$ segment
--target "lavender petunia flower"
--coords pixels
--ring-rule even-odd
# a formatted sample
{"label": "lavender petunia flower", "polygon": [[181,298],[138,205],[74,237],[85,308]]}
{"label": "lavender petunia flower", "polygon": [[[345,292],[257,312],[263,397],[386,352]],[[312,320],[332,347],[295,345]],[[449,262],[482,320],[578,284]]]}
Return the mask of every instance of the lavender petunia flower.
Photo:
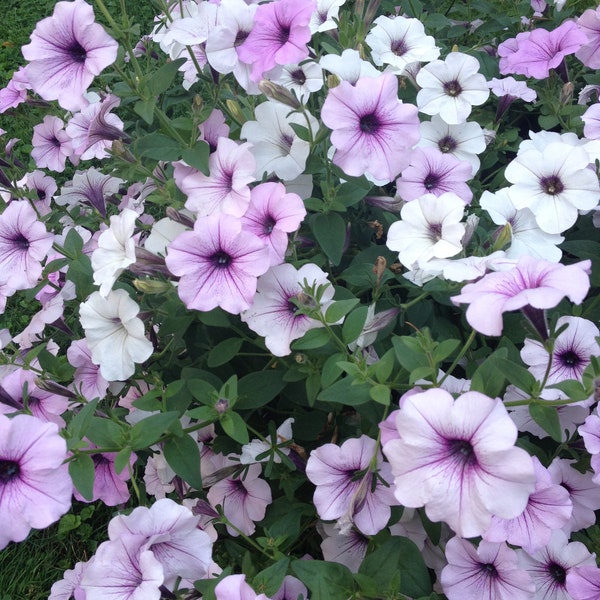
{"label": "lavender petunia flower", "polygon": [[352,177],[367,174],[386,183],[392,181],[410,162],[411,147],[419,140],[419,125],[416,106],[405,104],[398,98],[398,79],[389,73],[375,78],[361,78],[353,85],[345,81],[335,88],[330,89],[321,111],[323,123],[332,130],[331,141],[336,151],[332,161]]}
{"label": "lavender petunia flower", "polygon": [[203,311],[207,311],[219,306],[228,312],[238,314],[249,307],[256,292],[257,278],[269,269],[269,251],[261,239],[248,231],[244,231],[240,220],[230,215],[218,213],[197,219],[193,230],[182,233],[169,245],[166,260],[167,267],[175,275],[180,277],[178,293],[187,308]]}
{"label": "lavender petunia flower", "polygon": [[28,415],[18,415],[11,419],[0,414],[0,549],[4,549],[10,541],[20,542],[26,538],[31,528],[42,529],[55,522],[70,509],[73,485],[68,473],[67,465],[62,462],[67,458],[65,440],[59,435],[57,425],[53,423],[45,423],[35,417]]}
{"label": "lavender petunia flower", "polygon": [[441,572],[440,583],[448,600],[464,600],[468,599],[489,600],[530,600],[535,589],[535,585],[527,572],[519,568],[517,554],[505,544],[481,541],[476,549],[469,541],[455,537],[448,541],[445,551],[448,563]]}
{"label": "lavender petunia flower", "polygon": [[238,574],[234,575],[229,575],[223,578],[215,587],[214,592],[216,600],[270,600],[263,594],[257,595],[251,587],[245,580],[245,574]]}
{"label": "lavender petunia flower", "polygon": [[64,129],[64,122],[56,116],[46,115],[42,123],[33,127],[32,148],[31,155],[38,167],[45,168],[58,172],[63,172],[65,168],[66,159],[72,156],[73,152],[71,140],[69,136]]}
{"label": "lavender petunia flower", "polygon": [[321,545],[323,556],[326,561],[336,562],[344,565],[353,572],[357,573],[366,554],[369,542],[369,538],[356,529],[351,529],[343,534],[334,524],[322,523],[318,522],[317,528],[324,539]]}
{"label": "lavender petunia flower", "polygon": [[103,399],[106,395],[110,383],[101,375],[99,366],[93,363],[91,353],[85,339],[74,340],[67,350],[67,357],[69,364],[76,368],[72,385],[72,387],[86,399],[91,400],[96,398]]}
{"label": "lavender petunia flower", "polygon": [[34,287],[42,274],[42,261],[49,252],[55,235],[48,233],[43,223],[39,221],[35,212],[27,201],[12,201],[0,216],[0,272],[5,285],[12,289],[19,290],[28,289]]}
{"label": "lavender petunia flower", "polygon": [[95,22],[93,8],[83,0],[76,0],[72,2],[59,1],[55,6],[53,15],[38,22],[34,31],[31,35],[31,43],[22,47],[23,56],[30,62],[25,68],[26,75],[33,90],[46,100],[58,100],[60,106],[68,110],[78,110],[87,104],[84,94],[96,75],[116,60],[118,44],[106,33],[101,25]]}
{"label": "lavender petunia flower", "polygon": [[[307,477],[316,487],[313,500],[320,518],[328,520],[338,519],[338,526],[342,533],[347,533],[353,524],[364,534],[373,535],[385,528],[390,516],[390,506],[395,503],[391,489],[388,485],[392,478],[389,465],[384,463],[375,440],[364,435],[359,438],[348,439],[340,446],[333,444],[325,444],[312,451],[306,466]],[[371,464],[375,456],[377,461],[375,467]]]}
{"label": "lavender petunia flower", "polygon": [[254,25],[244,43],[238,47],[237,52],[240,59],[244,62],[252,65],[251,81],[258,82],[265,73],[277,65],[282,65],[300,62],[308,56],[308,49],[306,45],[311,37],[309,25],[312,15],[316,8],[316,0],[280,0],[274,3],[260,4],[254,16]]}
{"label": "lavender petunia flower", "polygon": [[568,571],[566,578],[566,587],[567,591],[573,600],[597,600],[600,596],[600,568],[590,565],[574,567]]}
{"label": "lavender petunia flower", "polygon": [[573,303],[581,304],[586,296],[590,286],[589,273],[592,262],[585,260],[568,266],[522,256],[515,267],[505,271],[490,273],[475,283],[465,285],[460,295],[451,297],[451,301],[455,304],[465,303],[469,304],[466,314],[467,321],[474,329],[486,335],[500,336],[502,330],[502,316],[504,312],[529,307],[544,309],[555,307],[566,295]]}
{"label": "lavender petunia flower", "polygon": [[390,441],[382,448],[392,467],[396,498],[402,505],[413,508],[424,506],[428,517],[434,521],[444,521],[461,537],[471,537],[481,535],[489,525],[493,514],[508,519],[517,517],[525,509],[530,493],[534,490],[535,478],[532,461],[525,451],[514,446],[517,436],[517,429],[499,399],[492,399],[478,392],[467,392],[454,400],[451,394],[441,389],[432,389],[406,398],[398,413],[396,424],[400,437]]}
{"label": "lavender petunia flower", "polygon": [[592,69],[596,69],[600,68],[600,7],[594,9],[592,8],[585,10],[576,22],[580,29],[584,32],[587,37],[587,41],[576,51],[575,56],[586,66]]}

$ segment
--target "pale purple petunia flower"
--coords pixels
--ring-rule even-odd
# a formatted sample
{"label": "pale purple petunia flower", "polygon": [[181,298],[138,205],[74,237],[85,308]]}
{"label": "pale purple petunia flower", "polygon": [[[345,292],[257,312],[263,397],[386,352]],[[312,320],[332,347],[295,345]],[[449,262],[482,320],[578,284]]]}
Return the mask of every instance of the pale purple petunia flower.
{"label": "pale purple petunia flower", "polygon": [[528,571],[535,583],[536,589],[534,600],[572,600],[566,589],[566,579],[571,569],[577,566],[596,565],[594,555],[589,552],[584,544],[580,542],[569,542],[565,533],[560,530],[554,530],[550,542],[543,548],[536,552],[530,554],[522,550],[517,550],[520,566]]}
{"label": "pale purple petunia flower", "polygon": [[251,79],[256,82],[260,80],[265,73],[277,65],[282,65],[300,62],[308,56],[307,44],[311,38],[309,25],[312,15],[316,8],[316,0],[280,0],[276,2],[259,5],[254,17],[254,26],[242,45],[237,48],[237,53],[241,61],[252,65]]}
{"label": "pale purple petunia flower", "polygon": [[160,586],[164,583],[164,574],[162,565],[145,543],[146,538],[142,535],[126,535],[118,539],[104,542],[100,545],[84,571],[80,586],[85,591],[85,600],[159,600],[161,596]]}
{"label": "pale purple petunia flower", "polygon": [[24,67],[19,67],[19,69],[13,73],[12,77],[5,88],[0,89],[0,114],[5,113],[9,108],[14,108],[27,100],[27,91],[30,87],[27,77],[25,73]]}
{"label": "pale purple petunia flower", "polygon": [[536,457],[532,457],[536,476],[536,482],[535,491],[530,495],[528,503],[523,513],[514,519],[508,520],[492,517],[491,525],[482,535],[483,539],[492,542],[507,542],[514,546],[520,546],[529,552],[534,552],[544,547],[550,540],[552,531],[563,527],[571,517],[573,507],[567,490],[553,482],[549,472],[543,466]]}
{"label": "pale purple petunia flower", "polygon": [[591,465],[594,471],[594,475],[591,480],[596,484],[600,484],[600,419],[596,413],[588,416],[585,421],[584,424],[579,427],[578,430],[584,441],[585,447],[591,456]]}
{"label": "pale purple petunia flower", "polygon": [[530,600],[535,589],[533,581],[526,571],[519,568],[517,554],[505,544],[481,541],[477,548],[468,541],[454,536],[446,545],[445,552],[448,563],[441,572],[440,581],[444,593],[449,600]]}
{"label": "pale purple petunia flower", "polygon": [[353,85],[343,80],[338,87],[330,89],[321,111],[323,123],[332,130],[331,141],[336,151],[332,161],[349,175],[358,176],[366,174],[386,183],[392,181],[410,162],[411,148],[419,139],[419,125],[417,108],[398,99],[398,79],[389,73],[378,77],[360,79]]}
{"label": "pale purple petunia flower", "polygon": [[530,494],[534,489],[535,477],[531,458],[525,451],[514,446],[517,436],[517,429],[499,399],[492,399],[478,392],[467,392],[454,399],[450,393],[440,389],[433,389],[407,397],[397,415],[396,424],[400,438],[389,441],[383,450],[392,467],[396,498],[402,505],[413,508],[424,506],[430,520],[445,521],[461,538],[481,535],[489,525],[493,514],[508,519],[517,517],[525,509]]}
{"label": "pale purple petunia flower", "polygon": [[583,44],[587,43],[588,37],[577,25],[574,21],[565,21],[558,27],[551,31],[541,28],[537,28],[532,31],[519,34],[506,53],[503,44],[507,44],[508,40],[499,46],[498,51],[501,57],[500,64],[500,73],[504,75],[513,73],[520,74],[538,79],[548,78],[550,69],[559,67],[565,56],[577,52]]}
{"label": "pale purple petunia flower", "polygon": [[464,286],[460,295],[451,297],[451,301],[455,304],[465,303],[470,304],[465,315],[471,327],[484,334],[498,336],[502,331],[502,316],[504,312],[530,307],[544,309],[555,307],[566,296],[574,303],[581,304],[586,296],[590,286],[589,274],[591,263],[588,259],[566,266],[559,263],[552,263],[527,256],[522,256],[516,266],[506,271],[489,273],[478,281]]}
{"label": "pale purple petunia flower", "polygon": [[243,228],[253,233],[263,240],[268,246],[271,266],[279,264],[283,261],[288,245],[288,234],[297,231],[306,215],[306,210],[302,200],[296,193],[287,193],[283,183],[267,182],[258,185],[251,190],[250,204],[242,219]]}
{"label": "pale purple petunia flower", "polygon": [[[255,523],[264,519],[267,507],[272,501],[272,494],[269,484],[260,477],[262,471],[259,462],[245,467],[243,472],[223,478],[211,487],[207,495],[208,500],[213,507],[221,505],[224,514],[231,524],[226,526],[228,533],[232,536],[238,536],[239,532],[248,536],[253,534],[256,528]],[[217,455],[211,460],[217,468],[231,467],[235,465],[235,461],[221,455]]]}
{"label": "pale purple petunia flower", "polygon": [[[41,216],[45,216],[51,212],[51,202],[53,197],[57,190],[57,185],[54,178],[37,169],[31,173],[27,173],[25,177],[16,184],[22,186],[34,196],[30,199],[37,213]],[[59,255],[54,258],[60,258]]]}
{"label": "pale purple petunia flower", "polygon": [[[600,356],[600,347],[595,339],[600,333],[592,321],[578,317],[563,316],[558,319],[556,326],[557,330],[567,325],[566,329],[555,338],[550,369],[547,374],[547,384],[554,384],[569,379],[576,379],[581,381],[584,369],[590,364],[591,356]],[[545,376],[548,368],[549,353],[540,341],[527,338],[521,351],[521,358],[529,367],[529,371],[541,382]]]}
{"label": "pale purple petunia flower", "polygon": [[507,77],[500,79],[494,78],[487,83],[493,94],[499,97],[499,101],[495,119],[497,122],[516,99],[520,99],[526,102],[534,102],[537,98],[536,92],[527,86],[526,82],[516,80],[512,77]]}
{"label": "pale purple petunia flower", "polygon": [[83,0],[76,0],[72,2],[58,2],[55,6],[53,15],[38,22],[34,31],[31,35],[31,43],[22,47],[23,56],[30,62],[25,68],[27,77],[33,90],[46,100],[58,100],[60,106],[68,110],[78,110],[87,104],[84,94],[96,75],[116,60],[118,44],[107,34],[102,26],[95,22],[93,8]]}
{"label": "pale purple petunia flower", "polygon": [[193,230],[182,233],[169,245],[166,260],[167,267],[175,275],[180,277],[178,293],[187,308],[203,311],[207,311],[219,306],[228,312],[238,314],[249,307],[256,292],[257,278],[269,269],[269,251],[261,239],[248,231],[244,231],[240,220],[230,215],[218,213],[197,219]]}
{"label": "pale purple petunia flower", "polygon": [[587,37],[587,41],[576,51],[575,56],[586,66],[592,69],[596,69],[600,68],[600,7],[585,10],[576,22],[580,29],[584,32]]}
{"label": "pale purple petunia flower", "polygon": [[46,423],[30,415],[18,415],[11,419],[0,414],[0,549],[5,548],[10,541],[20,542],[26,538],[31,528],[44,529],[56,521],[70,509],[73,485],[68,473],[67,465],[62,463],[67,457],[65,440],[59,435],[57,425],[53,423]]}
{"label": "pale purple petunia flower", "polygon": [[258,595],[251,587],[245,580],[245,574],[236,574],[224,577],[215,587],[214,592],[216,600],[270,600],[263,594]]}
{"label": "pale purple petunia flower", "polygon": [[566,587],[567,591],[573,600],[598,600],[600,597],[600,568],[590,565],[574,567],[567,572],[566,583]]}
{"label": "pale purple petunia flower", "polygon": [[52,585],[48,600],[85,600],[85,593],[80,586],[81,580],[87,563],[81,562],[77,562],[72,570],[66,570],[63,575],[63,579],[56,582]]}
{"label": "pale purple petunia flower", "polygon": [[351,529],[344,533],[340,532],[336,525],[328,523],[319,523],[317,525],[318,532],[324,537],[321,547],[323,558],[327,561],[340,563],[344,565],[353,572],[357,573],[366,554],[369,543],[369,538],[356,529]]}
{"label": "pale purple petunia flower", "polygon": [[0,272],[7,278],[4,282],[8,287],[17,290],[29,289],[35,286],[42,273],[42,262],[50,250],[55,236],[47,231],[43,223],[39,221],[35,212],[27,201],[12,201],[0,216]]}
{"label": "pale purple petunia flower", "polygon": [[[392,491],[389,485],[392,479],[389,465],[383,461],[375,440],[364,435],[359,438],[348,439],[340,446],[333,444],[325,444],[312,451],[306,466],[307,477],[316,487],[313,500],[320,518],[324,520],[338,520],[338,526],[342,533],[347,533],[353,524],[364,534],[373,535],[385,528],[390,516],[390,506],[395,503]],[[377,462],[374,470],[371,465],[375,454]]]}
{"label": "pale purple petunia flower", "polygon": [[190,171],[187,165],[182,174],[175,164],[174,176],[177,185],[187,196],[185,207],[200,217],[211,215],[219,212],[232,215],[240,218],[246,211],[250,202],[250,189],[248,184],[254,181],[254,174],[256,163],[251,151],[251,145],[247,143],[239,144],[229,138],[219,137],[216,150],[209,156],[209,168],[210,174],[206,175],[196,170]]}
{"label": "pale purple petunia flower", "polygon": [[300,580],[295,577],[290,575],[286,575],[279,590],[272,596],[272,600],[299,600],[299,598],[306,599],[308,598],[308,591],[305,585]]}
{"label": "pale purple petunia flower", "polygon": [[472,178],[472,167],[470,163],[459,159],[448,153],[444,153],[436,148],[428,147],[414,149],[410,161],[410,165],[402,171],[401,177],[396,180],[397,193],[403,200],[408,201],[414,200],[428,194],[432,194],[437,197],[450,192],[456,195],[467,205],[471,202],[473,194],[466,181]]}
{"label": "pale purple petunia flower", "polygon": [[70,138],[64,129],[64,122],[56,116],[46,115],[42,123],[33,127],[32,148],[31,155],[38,167],[45,168],[58,172],[64,172],[66,160],[73,154],[73,150]]}
{"label": "pale purple petunia flower", "polygon": [[199,139],[206,141],[209,144],[210,152],[216,151],[219,138],[223,137],[228,138],[230,129],[226,123],[224,113],[218,109],[213,109],[208,118],[198,126],[199,134]]}
{"label": "pale purple petunia flower", "polygon": [[207,533],[198,528],[200,517],[193,514],[190,509],[166,498],[157,501],[150,507],[137,507],[129,515],[119,515],[112,519],[108,526],[109,539],[113,542],[130,537],[140,538],[139,544],[141,548],[149,550],[160,563],[164,572],[164,582],[167,587],[171,587],[178,577],[194,580],[206,577],[212,561],[212,541]]}
{"label": "pale purple petunia flower", "polygon": [[273,267],[258,279],[257,293],[250,308],[242,313],[241,318],[253,331],[265,337],[265,345],[276,356],[284,356],[291,353],[290,345],[292,341],[301,338],[308,330],[324,326],[319,321],[299,312],[298,307],[292,300],[296,300],[301,304],[309,304],[312,300],[301,290],[305,281],[310,286],[327,286],[321,299],[321,305],[323,312],[331,302],[334,294],[334,290],[323,271],[314,264],[308,263],[297,269],[292,264],[281,264]]}
{"label": "pale purple petunia flower", "polygon": [[600,102],[595,104],[591,105],[581,117],[584,123],[584,127],[583,131],[585,137],[591,140],[596,140],[600,139]]}
{"label": "pale purple petunia flower", "polygon": [[67,357],[69,364],[76,368],[72,385],[75,390],[88,400],[92,400],[96,398],[103,399],[106,395],[108,389],[109,383],[106,379],[102,377],[99,366],[93,363],[91,354],[85,338],[78,340],[74,340],[67,350]]}

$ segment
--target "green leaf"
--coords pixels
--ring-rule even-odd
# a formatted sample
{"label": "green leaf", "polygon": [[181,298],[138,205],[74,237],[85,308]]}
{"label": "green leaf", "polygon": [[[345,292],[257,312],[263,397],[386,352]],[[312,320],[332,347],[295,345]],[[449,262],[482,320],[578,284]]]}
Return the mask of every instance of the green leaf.
{"label": "green leaf", "polygon": [[342,217],[336,213],[322,214],[315,215],[310,224],[316,240],[323,251],[334,265],[338,265],[340,263],[346,238],[346,223]]}
{"label": "green leaf", "polygon": [[274,564],[259,572],[254,578],[252,584],[253,589],[258,593],[262,593],[269,597],[275,595],[283,582],[284,577],[286,576],[290,561],[290,559],[286,557],[281,559]]}
{"label": "green leaf", "polygon": [[576,380],[566,380],[546,387],[553,389],[559,389],[568,395],[569,400],[578,401],[587,400],[593,392],[586,390],[585,386],[580,382]]}
{"label": "green leaf", "polygon": [[147,448],[158,441],[160,437],[166,433],[171,425],[179,418],[179,412],[175,411],[168,412],[152,415],[140,421],[133,426],[130,436],[132,450],[139,450]]}
{"label": "green leaf", "polygon": [[117,454],[114,461],[114,469],[118,476],[123,470],[129,463],[132,452],[132,450],[129,446],[120,450]]}
{"label": "green leaf", "polygon": [[347,345],[355,341],[360,335],[366,322],[368,311],[368,306],[359,306],[346,317],[342,329],[342,336],[343,340]]}
{"label": "green leaf", "polygon": [[341,375],[343,371],[337,363],[345,359],[346,355],[341,353],[337,353],[328,357],[321,369],[321,383],[322,387],[328,387],[334,383]]}
{"label": "green leaf", "polygon": [[375,401],[385,406],[389,406],[391,398],[391,392],[389,387],[385,385],[381,384],[377,384],[370,389],[370,397]]}
{"label": "green leaf", "polygon": [[[411,540],[403,537],[394,537],[365,557],[359,569],[359,573],[363,573],[374,579],[381,594],[385,596],[384,592],[395,593],[400,592],[407,596],[415,598],[429,594],[432,590],[430,578],[427,568],[417,547]],[[398,572],[400,579],[400,590],[392,590],[393,580]]]}
{"label": "green leaf", "polygon": [[183,160],[188,164],[201,172],[208,177],[209,173],[209,162],[208,162],[210,151],[209,145],[203,141],[197,141],[193,148],[185,149],[182,154]]}
{"label": "green leaf", "polygon": [[330,341],[329,334],[326,329],[320,328],[316,328],[308,331],[306,333],[302,338],[293,342],[292,347],[293,350],[306,350],[319,348],[325,346]]}
{"label": "green leaf", "polygon": [[122,427],[115,422],[105,418],[93,417],[89,425],[87,432],[87,438],[94,444],[100,447],[113,447],[120,448],[124,440],[123,431]]}
{"label": "green leaf", "polygon": [[164,65],[157,70],[146,83],[149,94],[157,96],[168,90],[176,76],[179,68],[187,60],[184,58],[178,58]]}
{"label": "green leaf", "polygon": [[495,361],[498,367],[508,382],[514,385],[521,390],[529,394],[537,387],[537,380],[528,370],[508,359],[499,358]]}
{"label": "green leaf", "polygon": [[359,203],[367,195],[372,185],[367,181],[367,187],[358,186],[354,183],[346,182],[341,185],[337,191],[335,198],[347,208]]}
{"label": "green leaf", "polygon": [[155,98],[147,100],[139,100],[134,106],[134,112],[142,118],[147,124],[151,125],[153,121],[154,117],[154,109],[156,105],[156,101]]}
{"label": "green leaf", "polygon": [[208,367],[213,368],[220,366],[227,363],[236,356],[242,346],[243,340],[240,338],[229,338],[220,342],[214,347],[210,351],[207,358],[207,363]]}
{"label": "green leaf", "polygon": [[154,132],[140,138],[137,143],[137,149],[141,156],[157,160],[170,161],[175,161],[181,159],[182,150],[180,145],[176,140],[158,132]]}
{"label": "green leaf", "polygon": [[67,431],[69,435],[68,442],[69,450],[86,435],[87,430],[91,423],[99,399],[95,399],[82,406],[76,413],[67,426]]}
{"label": "green leaf", "polygon": [[296,560],[292,565],[292,569],[300,580],[304,583],[311,592],[310,596],[311,600],[346,600],[353,595],[354,587],[354,583],[352,574],[348,568],[342,564],[317,560]]}
{"label": "green leaf", "polygon": [[506,359],[509,351],[505,348],[499,348],[486,359],[476,370],[473,374],[471,382],[471,391],[477,391],[487,395],[492,398],[498,397],[504,389],[505,379],[498,363],[498,359]]}
{"label": "green leaf", "polygon": [[557,442],[562,442],[562,433],[557,410],[556,407],[547,405],[542,402],[533,402],[529,404],[529,412],[534,421]]}
{"label": "green leaf", "polygon": [[80,254],[76,260],[71,261],[66,276],[67,280],[72,281],[76,288],[78,300],[79,299],[85,300],[94,290],[93,275],[93,271],[90,258],[85,254]]}
{"label": "green leaf", "polygon": [[359,299],[353,298],[351,299],[336,301],[327,308],[325,316],[327,323],[333,324],[338,322],[346,315],[359,303]]}
{"label": "green leaf", "polygon": [[246,425],[243,419],[237,412],[229,411],[223,415],[220,421],[222,427],[226,434],[234,440],[243,445],[249,443],[249,437]]}
{"label": "green leaf", "polygon": [[186,387],[194,398],[203,404],[213,406],[217,391],[210,383],[202,379],[192,378],[194,379],[186,379]]}
{"label": "green leaf", "polygon": [[460,344],[460,340],[456,339],[448,339],[439,343],[433,351],[432,356],[434,361],[439,364],[440,363],[453,354]]}
{"label": "green leaf", "polygon": [[205,422],[210,423],[215,422],[219,420],[219,414],[214,407],[214,403],[210,406],[201,406],[187,411],[187,415],[191,418],[196,420],[200,422]]}
{"label": "green leaf", "polygon": [[75,486],[79,492],[86,500],[91,501],[93,496],[93,487],[95,475],[93,459],[87,454],[78,454],[74,459],[69,462],[69,474]]}
{"label": "green leaf", "polygon": [[181,437],[172,437],[163,442],[163,450],[165,459],[174,472],[190,485],[193,489],[202,490],[202,483],[200,465],[200,453],[198,445],[190,435],[184,435]]}
{"label": "green leaf", "polygon": [[241,378],[238,382],[238,399],[236,403],[236,409],[250,409],[262,407],[270,402],[281,393],[287,384],[284,380],[284,372],[279,370],[271,370],[267,371],[260,371],[249,374]]}
{"label": "green leaf", "polygon": [[313,371],[307,376],[305,383],[306,395],[309,406],[313,406],[318,394],[321,389],[321,377],[319,371]]}
{"label": "green leaf", "polygon": [[370,391],[371,387],[369,384],[363,383],[356,385],[352,385],[356,380],[347,376],[326,389],[321,391],[318,396],[318,400],[325,402],[331,402],[353,406],[364,404],[371,401]]}
{"label": "green leaf", "polygon": [[408,336],[392,337],[392,342],[398,361],[402,367],[410,373],[419,368],[427,367],[431,368],[429,361],[420,343],[416,338]]}
{"label": "green leaf", "polygon": [[373,366],[374,370],[377,380],[381,383],[386,383],[391,375],[393,371],[395,363],[395,353],[394,349],[389,349]]}
{"label": "green leaf", "polygon": [[72,228],[68,232],[64,242],[63,247],[70,256],[75,257],[82,253],[83,245],[83,240],[79,234],[76,229]]}

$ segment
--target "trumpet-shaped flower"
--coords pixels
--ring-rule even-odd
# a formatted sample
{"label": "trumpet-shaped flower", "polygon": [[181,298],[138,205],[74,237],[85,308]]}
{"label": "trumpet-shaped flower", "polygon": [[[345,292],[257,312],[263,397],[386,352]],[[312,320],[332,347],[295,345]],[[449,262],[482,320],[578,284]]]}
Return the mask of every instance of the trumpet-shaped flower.
{"label": "trumpet-shaped flower", "polygon": [[233,216],[220,213],[197,219],[193,230],[182,233],[169,245],[166,260],[167,267],[175,275],[180,277],[178,289],[179,296],[188,308],[207,312],[218,306],[231,313],[237,314],[250,307],[256,291],[257,278],[269,269],[269,250],[260,238],[249,232],[243,230],[241,221]]}
{"label": "trumpet-shaped flower", "polygon": [[464,286],[460,295],[451,297],[451,301],[455,304],[465,303],[469,304],[466,315],[467,320],[472,327],[483,334],[499,336],[502,331],[502,314],[507,311],[517,310],[529,306],[539,309],[553,308],[566,296],[574,303],[581,305],[590,287],[589,274],[591,264],[589,260],[583,261],[567,266],[557,263],[553,263],[524,256],[519,261],[516,266],[505,271],[489,273],[478,281]]}
{"label": "trumpet-shaped flower", "polygon": [[63,172],[65,168],[66,159],[73,154],[73,149],[70,137],[64,129],[64,122],[56,116],[46,115],[42,123],[33,127],[32,148],[31,155],[38,167],[45,168],[58,172]]}
{"label": "trumpet-shaped flower", "polygon": [[585,10],[577,20],[576,22],[580,29],[584,32],[587,37],[587,41],[575,52],[575,56],[585,65],[590,68],[595,69],[600,68],[600,7],[594,9],[592,8]]}
{"label": "trumpet-shaped flower", "polygon": [[31,35],[31,43],[22,47],[23,56],[30,62],[25,69],[28,80],[33,90],[46,100],[57,100],[62,107],[68,110],[78,110],[87,104],[84,94],[96,75],[116,60],[118,44],[106,33],[101,25],[95,22],[93,8],[83,0],[76,0],[72,2],[63,1],[56,3],[53,15],[38,22],[34,31]]}
{"label": "trumpet-shaped flower", "polygon": [[332,129],[331,142],[336,150],[333,161],[349,175],[356,176],[367,174],[383,182],[390,182],[409,164],[412,146],[419,140],[419,125],[416,107],[398,100],[398,79],[389,73],[375,78],[370,77],[359,79],[354,86],[346,81],[341,82],[339,86],[330,89],[321,111],[321,117],[326,126]]}
{"label": "trumpet-shaped flower", "polygon": [[102,376],[108,381],[125,380],[135,372],[135,363],[141,363],[148,359],[153,351],[153,344],[144,336],[144,324],[137,316],[140,307],[122,288],[114,291],[110,291],[106,297],[101,296],[99,292],[94,292],[80,307],[80,321],[85,331],[87,344],[91,352],[93,362],[99,365]]}
{"label": "trumpet-shaped flower", "polygon": [[499,399],[492,399],[478,392],[466,392],[455,400],[449,392],[439,389],[432,389],[406,398],[395,420],[400,437],[387,442],[383,449],[392,467],[396,498],[402,505],[414,508],[424,506],[428,517],[434,521],[445,521],[460,537],[474,537],[482,534],[490,524],[492,515],[508,519],[517,517],[526,507],[530,493],[534,491],[535,477],[531,458],[526,452],[514,446],[517,436],[517,429]]}
{"label": "trumpet-shaped flower", "polygon": [[277,65],[283,65],[293,63],[298,63],[308,56],[308,49],[306,45],[311,37],[309,25],[312,15],[316,8],[316,0],[280,0],[276,2],[259,5],[254,17],[254,24],[252,29],[242,45],[238,49],[238,55],[243,62],[252,65],[251,79],[256,82],[260,80],[265,73]]}
{"label": "trumpet-shaped flower", "polygon": [[42,529],[55,522],[70,509],[73,485],[68,473],[67,465],[62,463],[67,457],[65,440],[59,435],[57,425],[53,423],[46,423],[30,415],[18,415],[11,419],[0,414],[0,549],[4,549],[10,541],[20,542],[26,538],[31,528]]}

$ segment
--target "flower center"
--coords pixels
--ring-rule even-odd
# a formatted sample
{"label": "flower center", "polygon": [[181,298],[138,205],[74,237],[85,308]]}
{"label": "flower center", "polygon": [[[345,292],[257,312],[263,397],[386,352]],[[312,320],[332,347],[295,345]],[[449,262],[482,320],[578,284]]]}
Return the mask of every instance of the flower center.
{"label": "flower center", "polygon": [[454,151],[457,147],[457,142],[449,135],[442,138],[438,141],[438,148],[442,153],[446,153]]}
{"label": "flower center", "polygon": [[70,55],[74,62],[84,64],[87,57],[87,52],[81,45],[78,41],[74,41],[74,42],[68,49],[68,54]]}
{"label": "flower center", "polygon": [[568,350],[559,354],[557,358],[563,365],[570,367],[575,367],[581,364],[582,360],[581,357],[572,350]]}
{"label": "flower center", "polygon": [[461,462],[466,466],[473,465],[477,462],[477,459],[472,445],[466,440],[457,439],[455,440],[450,440],[448,444],[451,455],[455,456]]}
{"label": "flower center", "polygon": [[543,177],[540,181],[541,187],[544,192],[550,195],[556,195],[562,193],[564,190],[564,186],[558,176],[553,175],[548,177]]}
{"label": "flower center", "polygon": [[435,242],[439,241],[442,237],[442,225],[439,223],[430,223],[429,225],[430,239]]}
{"label": "flower center", "polygon": [[462,88],[460,84],[457,80],[453,80],[444,83],[443,86],[444,92],[448,95],[452,97],[456,97],[462,92]]}
{"label": "flower center", "polygon": [[93,454],[91,457],[95,466],[100,466],[105,465],[110,462],[110,461],[101,454]]}
{"label": "flower center", "polygon": [[214,265],[218,268],[226,268],[230,265],[232,261],[232,257],[224,251],[220,251],[211,256],[211,260]]}
{"label": "flower center", "polygon": [[288,26],[284,26],[282,25],[278,33],[278,37],[277,40],[283,45],[287,43],[289,39],[290,35],[290,27]]}
{"label": "flower center", "polygon": [[495,578],[499,575],[498,574],[496,567],[491,563],[481,564],[481,570],[484,574],[486,576],[490,578]]}
{"label": "flower center", "polygon": [[291,78],[294,83],[301,86],[305,84],[306,80],[306,76],[302,69],[296,69],[290,73]]}
{"label": "flower center", "polygon": [[14,244],[21,249],[26,250],[30,247],[30,243],[28,239],[22,234],[18,233],[16,237],[13,240]]}
{"label": "flower center", "polygon": [[18,463],[14,461],[10,460],[0,460],[0,484],[5,484],[18,477],[20,473],[20,468]]}
{"label": "flower center", "polygon": [[247,38],[249,34],[249,31],[239,30],[236,35],[234,42],[234,47],[237,47],[244,43],[244,42]]}
{"label": "flower center", "polygon": [[263,224],[263,231],[266,235],[270,235],[272,233],[274,228],[276,224],[276,221],[272,216],[268,215],[265,220]]}
{"label": "flower center", "polygon": [[391,45],[391,52],[397,56],[401,56],[408,51],[408,47],[405,42],[403,38],[399,40],[395,40]]}
{"label": "flower center", "polygon": [[361,131],[368,134],[372,134],[376,132],[379,128],[381,123],[378,117],[374,113],[370,113],[365,115],[360,118],[359,124]]}
{"label": "flower center", "polygon": [[423,184],[426,190],[431,190],[438,186],[440,178],[436,175],[431,173],[425,177]]}
{"label": "flower center", "polygon": [[560,565],[554,562],[549,564],[547,568],[548,572],[555,581],[560,584],[564,584],[566,580],[566,572],[564,568]]}

